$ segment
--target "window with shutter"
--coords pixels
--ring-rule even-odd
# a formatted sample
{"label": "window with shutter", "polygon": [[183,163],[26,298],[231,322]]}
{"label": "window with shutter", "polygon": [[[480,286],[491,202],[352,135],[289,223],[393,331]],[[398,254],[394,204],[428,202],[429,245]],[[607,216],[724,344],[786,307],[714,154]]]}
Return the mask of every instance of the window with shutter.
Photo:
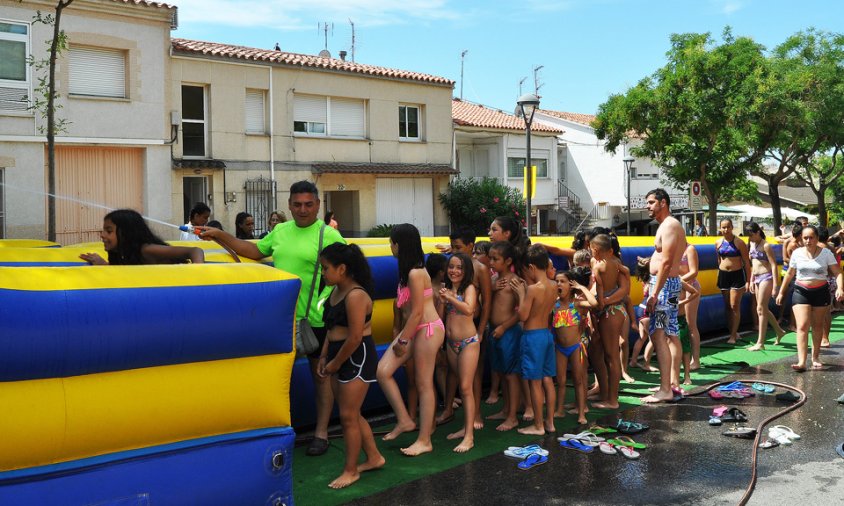
{"label": "window with shutter", "polygon": [[117,98],[126,98],[126,72],[125,67],[126,53],[122,50],[82,47],[71,47],[69,53],[69,91],[70,95]]}
{"label": "window with shutter", "polygon": [[30,72],[26,56],[30,54],[29,43],[29,24],[0,21],[0,112],[27,112],[29,105],[30,81],[29,76]]}
{"label": "window with shutter", "polygon": [[350,99],[330,98],[330,125],[329,132],[331,136],[352,137],[356,137],[361,138],[365,137],[364,108],[364,103],[360,100]]}
{"label": "window with shutter", "polygon": [[294,132],[305,133],[315,135],[325,135],[327,122],[327,102],[326,97],[300,95],[296,95],[294,101]]}
{"label": "window with shutter", "polygon": [[365,100],[355,99],[302,95],[296,95],[294,101],[294,132],[302,134],[325,136],[365,138],[366,133],[365,118]]}
{"label": "window with shutter", "polygon": [[245,129],[247,133],[256,134],[262,134],[266,133],[265,124],[265,117],[264,92],[261,90],[247,90],[245,100]]}

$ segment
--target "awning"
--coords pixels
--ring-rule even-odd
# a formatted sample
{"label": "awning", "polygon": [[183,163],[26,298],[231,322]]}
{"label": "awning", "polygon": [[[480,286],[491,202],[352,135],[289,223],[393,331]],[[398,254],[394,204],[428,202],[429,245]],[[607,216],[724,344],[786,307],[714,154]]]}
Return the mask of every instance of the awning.
{"label": "awning", "polygon": [[412,164],[390,163],[317,163],[312,165],[312,172],[315,174],[326,174],[330,173],[347,174],[372,174],[395,175],[457,175],[459,171],[446,164]]}
{"label": "awning", "polygon": [[[736,208],[738,206],[729,207],[724,205],[718,204],[716,207],[716,212],[721,213],[730,213],[741,214],[740,210]],[[703,205],[702,208],[703,211],[709,211],[709,205]]]}

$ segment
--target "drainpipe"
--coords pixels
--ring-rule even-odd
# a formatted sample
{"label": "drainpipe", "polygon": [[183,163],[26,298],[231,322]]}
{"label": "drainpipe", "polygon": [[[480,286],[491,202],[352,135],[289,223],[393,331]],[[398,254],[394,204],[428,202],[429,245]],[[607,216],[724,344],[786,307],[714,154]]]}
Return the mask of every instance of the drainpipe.
{"label": "drainpipe", "polygon": [[277,208],[277,190],[275,187],[274,146],[274,116],[273,112],[274,108],[273,91],[273,66],[269,65],[269,85],[268,102],[269,124],[269,142],[270,164],[270,172],[271,184],[273,188],[272,199],[272,208],[274,212]]}

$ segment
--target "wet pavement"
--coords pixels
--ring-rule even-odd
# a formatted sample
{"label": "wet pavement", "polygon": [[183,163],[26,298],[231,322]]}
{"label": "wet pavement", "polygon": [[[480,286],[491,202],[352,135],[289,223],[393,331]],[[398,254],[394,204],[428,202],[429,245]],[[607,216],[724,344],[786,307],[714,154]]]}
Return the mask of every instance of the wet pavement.
{"label": "wet pavement", "polygon": [[[629,460],[619,455],[606,455],[596,450],[588,455],[559,447],[555,437],[545,437],[540,443],[551,452],[546,464],[524,471],[517,469],[517,461],[497,454],[349,503],[362,505],[375,504],[408,505],[483,504],[534,505],[557,504],[656,504],[725,505],[738,503],[750,481],[753,441],[726,437],[720,434],[733,424],[711,427],[708,420],[713,407],[720,404],[738,407],[748,415],[751,427],[789,405],[775,400],[774,395],[759,395],[745,400],[727,399],[715,401],[705,395],[690,397],[677,404],[635,407],[619,413],[623,418],[648,424],[651,428],[633,438],[648,445],[638,460]],[[794,357],[741,370],[724,380],[741,380],[749,385],[756,381],[770,381],[792,385],[806,392],[807,404],[770,423],[786,425],[802,436],[793,445],[758,450],[758,484],[748,504],[844,504],[844,460],[835,451],[836,443],[844,442],[844,406],[835,400],[844,393],[844,340],[823,351],[822,361],[828,364],[825,370],[798,374],[789,369]],[[615,425],[615,416],[601,419],[596,423],[605,426]]]}

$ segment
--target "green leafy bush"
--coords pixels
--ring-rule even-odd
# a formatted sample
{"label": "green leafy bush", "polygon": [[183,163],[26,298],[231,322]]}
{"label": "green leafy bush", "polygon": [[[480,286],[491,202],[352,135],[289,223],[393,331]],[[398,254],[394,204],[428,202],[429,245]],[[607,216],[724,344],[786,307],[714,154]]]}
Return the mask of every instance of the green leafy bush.
{"label": "green leafy bush", "polygon": [[395,224],[382,224],[374,227],[369,230],[366,237],[389,237]]}
{"label": "green leafy bush", "polygon": [[439,199],[449,217],[452,227],[469,226],[478,234],[486,234],[490,225],[496,216],[510,216],[524,224],[524,213],[525,203],[519,190],[505,185],[493,178],[457,178],[450,183],[447,192],[439,195]]}

